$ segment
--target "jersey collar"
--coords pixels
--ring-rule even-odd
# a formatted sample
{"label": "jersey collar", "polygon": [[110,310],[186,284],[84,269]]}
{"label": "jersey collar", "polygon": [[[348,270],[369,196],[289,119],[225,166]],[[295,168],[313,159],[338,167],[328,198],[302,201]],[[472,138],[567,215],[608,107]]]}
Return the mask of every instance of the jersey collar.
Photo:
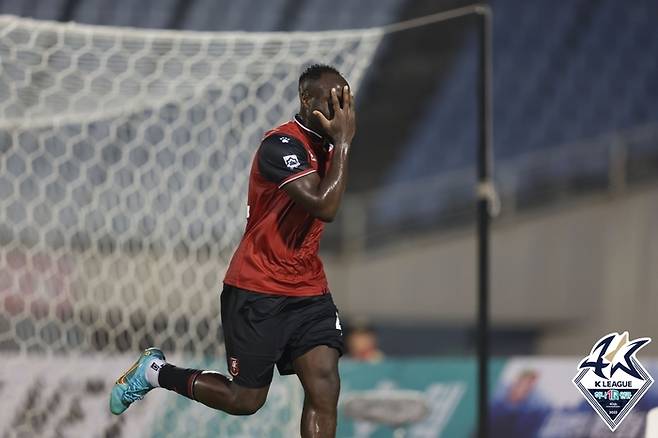
{"label": "jersey collar", "polygon": [[[304,125],[301,118],[299,114],[298,114],[294,116],[294,120],[296,124],[308,134],[312,135],[317,140],[323,141],[324,143],[324,138],[318,133],[312,130]],[[330,151],[334,148],[333,144],[327,142],[325,145],[325,150]]]}
{"label": "jersey collar", "polygon": [[305,126],[302,122],[301,118],[299,114],[295,115],[294,120],[302,129],[308,133],[312,134],[314,136],[318,139],[323,139],[323,137],[318,133]]}

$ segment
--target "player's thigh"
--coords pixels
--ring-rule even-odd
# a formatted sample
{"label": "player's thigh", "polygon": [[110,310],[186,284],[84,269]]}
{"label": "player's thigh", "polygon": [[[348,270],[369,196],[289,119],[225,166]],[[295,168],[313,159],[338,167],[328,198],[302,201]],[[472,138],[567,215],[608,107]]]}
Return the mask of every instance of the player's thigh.
{"label": "player's thigh", "polygon": [[194,396],[196,400],[216,409],[220,409],[235,415],[251,415],[260,409],[264,404],[268,395],[269,386],[254,388],[250,388],[241,386],[235,382],[228,382],[225,376],[213,371],[205,371],[195,380],[194,392]]}
{"label": "player's thigh", "polygon": [[[328,401],[334,405],[337,400],[340,384],[338,372],[338,361],[344,350],[344,343],[337,309],[330,294],[313,297],[302,303],[295,313],[295,330],[286,347],[287,356],[291,358],[293,371],[298,375],[306,391],[306,395],[316,402],[324,403]],[[283,364],[279,363],[280,370]]]}
{"label": "player's thigh", "polygon": [[340,355],[338,349],[324,345],[317,345],[292,361],[293,368],[304,388],[306,396],[311,404],[334,409],[336,407],[340,390],[340,379],[338,369],[338,362]]}
{"label": "player's thigh", "polygon": [[271,299],[266,296],[235,288],[226,285],[221,296],[221,317],[226,351],[228,371],[239,386],[253,389],[267,387],[271,383],[274,365],[280,355],[279,351],[283,348],[279,343],[278,324],[276,317],[276,309],[279,304],[276,299]]}

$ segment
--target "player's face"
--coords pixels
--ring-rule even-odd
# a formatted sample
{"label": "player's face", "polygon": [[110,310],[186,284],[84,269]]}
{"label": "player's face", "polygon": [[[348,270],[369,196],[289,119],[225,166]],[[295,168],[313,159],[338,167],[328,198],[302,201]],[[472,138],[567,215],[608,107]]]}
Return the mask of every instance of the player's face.
{"label": "player's face", "polygon": [[344,86],[348,85],[345,79],[340,76],[332,74],[325,74],[309,88],[307,98],[302,101],[310,128],[326,137],[327,136],[322,127],[317,117],[313,115],[313,111],[317,110],[321,112],[327,119],[331,120],[335,114],[331,102],[331,91],[333,87],[337,90],[339,102],[342,108],[343,100],[342,91]]}

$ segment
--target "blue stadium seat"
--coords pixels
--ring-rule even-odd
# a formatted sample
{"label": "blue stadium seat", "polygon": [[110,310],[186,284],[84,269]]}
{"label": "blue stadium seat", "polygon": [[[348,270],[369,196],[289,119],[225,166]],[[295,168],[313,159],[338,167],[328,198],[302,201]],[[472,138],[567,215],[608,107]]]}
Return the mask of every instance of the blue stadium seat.
{"label": "blue stadium seat", "polygon": [[[658,2],[642,1],[634,2],[598,1],[595,8],[585,2],[568,2],[557,7],[552,0],[523,1],[491,0],[494,11],[494,157],[500,161],[510,160],[530,152],[591,139],[601,135],[658,121],[658,29],[654,24],[658,13]],[[438,172],[464,168],[474,164],[476,119],[474,70],[477,53],[477,44],[468,43],[456,59],[453,71],[440,84],[423,118],[419,121],[416,133],[403,148],[405,152],[390,173],[386,184],[391,186],[424,178]],[[427,213],[427,206],[420,202],[411,202],[407,208],[384,208],[383,202],[389,198],[385,192],[375,206],[377,220],[383,223],[404,221]],[[576,172],[606,171],[599,163],[586,162],[562,163],[557,160],[555,169],[546,169],[546,174],[559,179]],[[427,197],[438,200],[436,210],[441,208],[440,195],[423,193]]]}

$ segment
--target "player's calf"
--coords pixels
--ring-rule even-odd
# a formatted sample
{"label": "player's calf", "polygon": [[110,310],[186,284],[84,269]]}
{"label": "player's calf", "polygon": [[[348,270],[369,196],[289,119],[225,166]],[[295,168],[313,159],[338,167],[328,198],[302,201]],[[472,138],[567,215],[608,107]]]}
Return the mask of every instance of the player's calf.
{"label": "player's calf", "polygon": [[305,390],[305,398],[300,429],[303,438],[322,438],[335,436],[337,416],[337,405],[340,388],[340,381],[337,364],[338,360],[338,351],[333,348],[322,345],[312,349],[294,361],[294,368]]}
{"label": "player's calf", "polygon": [[251,415],[259,410],[263,405],[266,399],[269,387],[251,389],[238,386],[225,376],[217,372],[186,368],[180,368],[165,362],[164,354],[158,349],[149,347],[140,357],[116,382],[111,392],[110,403],[111,412],[117,415],[121,414],[134,402],[141,399],[151,390],[157,387],[161,387],[175,392],[188,398],[233,415]]}

